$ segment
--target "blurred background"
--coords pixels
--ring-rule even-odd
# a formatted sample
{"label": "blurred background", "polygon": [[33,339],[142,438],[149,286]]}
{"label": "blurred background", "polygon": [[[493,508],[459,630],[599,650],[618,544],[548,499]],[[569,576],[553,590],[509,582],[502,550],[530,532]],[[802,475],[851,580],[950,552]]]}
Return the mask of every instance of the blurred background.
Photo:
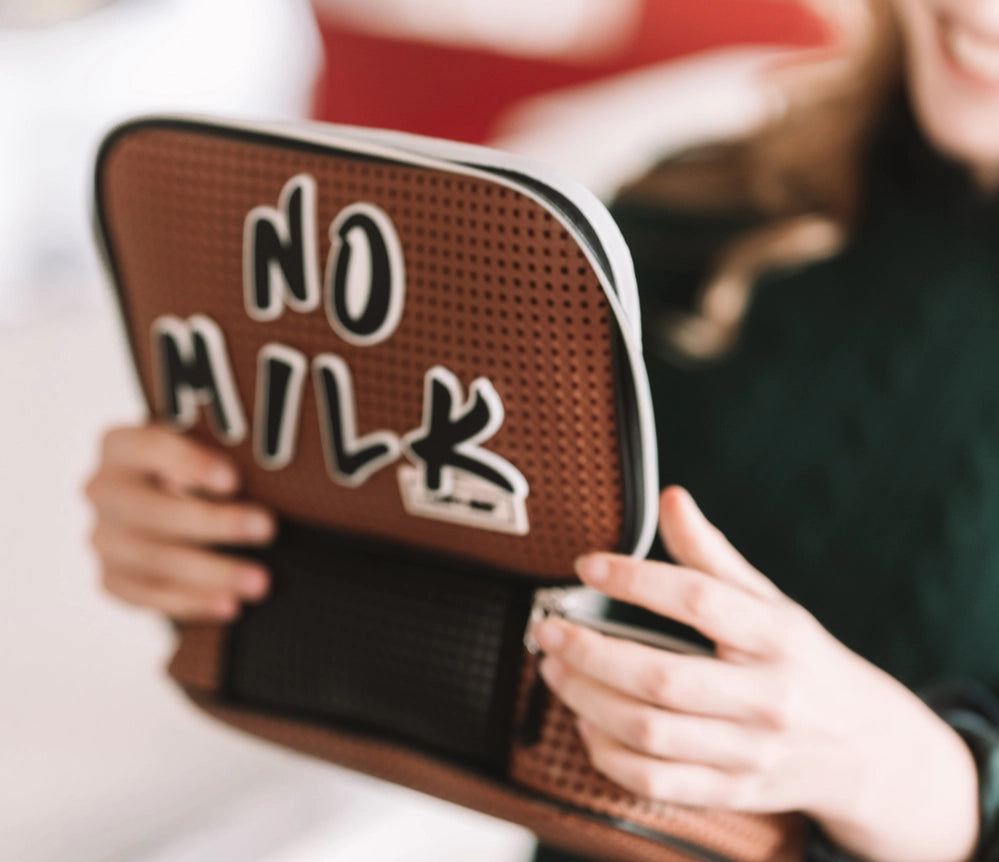
{"label": "blurred background", "polygon": [[137,114],[166,111],[268,119],[315,118],[494,144],[561,165],[603,196],[672,148],[747,128],[770,110],[746,71],[788,49],[819,45],[826,36],[814,16],[791,0],[331,0],[0,0],[0,437],[0,860],[357,860],[524,860],[530,856],[531,837],[514,827],[243,738],[192,712],[161,671],[170,650],[170,628],[151,616],[110,602],[96,589],[97,569],[87,550],[88,516],[80,493],[103,427],[144,416],[90,229],[91,170],[99,139],[116,121]]}

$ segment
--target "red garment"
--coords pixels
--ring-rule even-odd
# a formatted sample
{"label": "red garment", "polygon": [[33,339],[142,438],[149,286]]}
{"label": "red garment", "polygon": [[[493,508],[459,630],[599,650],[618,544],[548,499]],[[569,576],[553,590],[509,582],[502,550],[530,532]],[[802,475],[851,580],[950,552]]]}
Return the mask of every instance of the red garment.
{"label": "red garment", "polygon": [[488,138],[498,116],[524,98],[555,89],[594,80],[692,52],[736,43],[811,45],[821,43],[826,35],[820,22],[797,2],[774,0],[643,0],[642,20],[630,39],[615,56],[588,63],[507,56],[499,53],[392,38],[362,32],[337,21],[330,12],[317,10],[325,51],[325,69],[317,85],[314,113],[318,120],[390,128],[480,143]]}

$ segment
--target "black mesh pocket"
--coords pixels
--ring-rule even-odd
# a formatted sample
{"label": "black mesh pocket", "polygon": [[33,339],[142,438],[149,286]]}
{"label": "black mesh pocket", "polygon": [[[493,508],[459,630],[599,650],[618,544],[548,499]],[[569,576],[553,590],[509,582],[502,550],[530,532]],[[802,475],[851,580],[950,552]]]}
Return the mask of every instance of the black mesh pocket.
{"label": "black mesh pocket", "polygon": [[523,636],[532,588],[468,567],[422,559],[353,538],[286,523],[275,546],[258,555],[272,569],[273,593],[263,605],[249,608],[233,628],[228,647],[226,694],[228,700],[403,741],[493,770],[505,769]]}

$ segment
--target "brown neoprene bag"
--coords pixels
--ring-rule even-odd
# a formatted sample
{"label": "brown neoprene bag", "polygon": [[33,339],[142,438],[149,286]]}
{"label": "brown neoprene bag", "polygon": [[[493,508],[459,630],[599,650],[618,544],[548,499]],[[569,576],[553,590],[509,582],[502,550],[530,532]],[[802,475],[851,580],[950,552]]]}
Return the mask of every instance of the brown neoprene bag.
{"label": "brown neoprene bag", "polygon": [[599,859],[623,862],[799,860],[803,820],[797,815],[759,816],[691,809],[636,797],[600,776],[589,765],[570,714],[536,678],[528,625],[573,594],[575,556],[594,549],[645,555],[655,530],[658,481],[652,410],[641,352],[638,302],[630,256],[607,211],[585,189],[542,166],[489,150],[390,132],[310,124],[271,125],[149,116],[115,127],[102,144],[96,168],[96,222],[141,386],[152,415],[227,450],[242,471],[245,495],[274,509],[282,519],[276,544],[255,554],[272,570],[272,593],[231,624],[182,626],[170,673],[197,705],[232,726],[304,752],[525,826],[547,842]]}

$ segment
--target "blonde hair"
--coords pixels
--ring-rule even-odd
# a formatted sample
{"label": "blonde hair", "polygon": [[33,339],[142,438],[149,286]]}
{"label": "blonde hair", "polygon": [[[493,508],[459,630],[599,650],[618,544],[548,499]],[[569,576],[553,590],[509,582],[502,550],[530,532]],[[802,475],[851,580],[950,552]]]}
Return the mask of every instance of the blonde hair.
{"label": "blonde hair", "polygon": [[769,84],[781,107],[770,121],[748,138],[702,147],[665,161],[620,191],[619,200],[694,212],[752,211],[764,224],[739,235],[723,247],[697,295],[693,312],[672,314],[656,322],[654,334],[680,356],[693,360],[710,360],[726,354],[735,344],[757,280],[768,271],[814,262],[837,253],[849,236],[862,203],[864,156],[875,122],[901,81],[900,42],[888,0],[856,0],[852,8],[847,0],[830,0],[836,7],[821,10],[834,25],[836,36],[833,51],[811,52],[770,73]]}

